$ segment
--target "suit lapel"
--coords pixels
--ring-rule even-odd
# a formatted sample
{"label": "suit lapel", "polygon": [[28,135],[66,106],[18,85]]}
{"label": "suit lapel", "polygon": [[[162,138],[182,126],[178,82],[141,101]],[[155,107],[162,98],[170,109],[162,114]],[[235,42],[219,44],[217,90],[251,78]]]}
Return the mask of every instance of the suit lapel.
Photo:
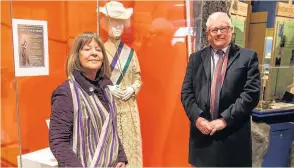
{"label": "suit lapel", "polygon": [[207,89],[207,94],[202,96],[206,96],[205,107],[209,112],[210,108],[210,96],[211,88],[210,90],[211,86],[211,49],[210,47],[206,47],[201,53],[202,66],[203,66],[205,73],[207,81],[206,80],[207,87],[206,85]]}
{"label": "suit lapel", "polygon": [[211,75],[211,51],[210,47],[206,47],[201,54],[203,68],[204,68],[207,79],[210,81]]}
{"label": "suit lapel", "polygon": [[[240,54],[239,49],[240,49],[237,45],[233,44],[231,44],[229,52],[229,56],[227,66],[225,77],[226,79],[226,75],[230,67],[236,59]],[[225,80],[224,78],[223,85],[221,88],[220,93],[220,97],[219,101],[221,101],[223,96],[222,91],[222,90],[225,86],[226,82],[225,84]]]}
{"label": "suit lapel", "polygon": [[[211,49],[210,47],[206,47],[201,54],[202,61],[205,72],[207,79],[210,79],[211,77]],[[239,46],[235,45],[236,44],[231,44],[229,52],[229,56],[228,60],[227,69],[228,70],[237,57],[240,55],[239,48],[240,50]]]}
{"label": "suit lapel", "polygon": [[240,55],[239,49],[240,49],[237,45],[233,44],[232,43],[229,51],[229,56],[228,60],[227,69],[228,70],[237,57]]}

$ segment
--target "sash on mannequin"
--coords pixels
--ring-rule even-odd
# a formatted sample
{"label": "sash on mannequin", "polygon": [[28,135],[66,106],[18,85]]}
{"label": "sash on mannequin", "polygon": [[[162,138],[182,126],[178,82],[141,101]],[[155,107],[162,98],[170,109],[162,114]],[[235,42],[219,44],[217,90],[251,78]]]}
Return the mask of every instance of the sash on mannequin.
{"label": "sash on mannequin", "polygon": [[[131,61],[134,54],[134,50],[130,48],[124,49],[123,51],[124,45],[123,41],[122,43],[121,41],[116,52],[115,56],[114,56],[110,66],[111,66],[112,75],[111,76],[111,80],[114,81],[112,82],[117,84],[115,85],[119,85],[121,82],[129,66]],[[115,73],[114,69],[115,69],[121,72],[122,73]],[[123,66],[123,68],[119,67],[122,66]]]}

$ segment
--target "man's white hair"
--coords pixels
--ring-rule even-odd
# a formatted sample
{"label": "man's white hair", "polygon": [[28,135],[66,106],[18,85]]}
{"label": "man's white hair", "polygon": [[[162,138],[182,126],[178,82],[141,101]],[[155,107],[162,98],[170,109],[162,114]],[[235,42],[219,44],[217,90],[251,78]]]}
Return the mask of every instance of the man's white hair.
{"label": "man's white hair", "polygon": [[220,21],[225,21],[230,25],[228,26],[233,27],[231,20],[227,14],[228,13],[222,12],[214,12],[216,13],[212,13],[208,18],[206,24],[207,30],[209,29],[213,21],[219,20]]}

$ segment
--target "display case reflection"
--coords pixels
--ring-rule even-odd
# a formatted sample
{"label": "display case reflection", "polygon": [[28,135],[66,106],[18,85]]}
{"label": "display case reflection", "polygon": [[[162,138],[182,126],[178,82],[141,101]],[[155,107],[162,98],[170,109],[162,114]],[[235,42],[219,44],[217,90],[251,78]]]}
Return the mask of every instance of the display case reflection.
{"label": "display case reflection", "polygon": [[294,45],[294,36],[292,32],[294,27],[294,22],[278,21],[274,34],[275,38],[271,37],[266,37],[265,42],[265,51],[263,63],[260,67],[261,73],[262,83],[260,103],[256,108],[256,110],[266,111],[294,109]]}

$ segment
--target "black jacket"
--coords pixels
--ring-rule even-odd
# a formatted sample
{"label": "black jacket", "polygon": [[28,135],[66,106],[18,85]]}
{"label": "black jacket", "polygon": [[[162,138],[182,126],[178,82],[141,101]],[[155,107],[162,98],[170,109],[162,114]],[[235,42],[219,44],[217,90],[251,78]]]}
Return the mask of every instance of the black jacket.
{"label": "black jacket", "polygon": [[204,135],[196,128],[195,121],[200,115],[208,120],[211,120],[210,110],[211,72],[211,48],[207,47],[191,55],[188,64],[185,77],[182,88],[181,99],[187,115],[191,123],[190,127],[189,156],[189,163],[196,166],[226,166],[252,166],[252,150],[250,116],[251,113],[258,103],[260,94],[260,73],[258,67],[258,56],[256,52],[243,48],[238,47],[237,45],[231,44],[226,73],[220,95],[219,106],[219,114],[218,118],[222,118],[227,122],[227,127],[223,130],[216,132],[214,136]]}

